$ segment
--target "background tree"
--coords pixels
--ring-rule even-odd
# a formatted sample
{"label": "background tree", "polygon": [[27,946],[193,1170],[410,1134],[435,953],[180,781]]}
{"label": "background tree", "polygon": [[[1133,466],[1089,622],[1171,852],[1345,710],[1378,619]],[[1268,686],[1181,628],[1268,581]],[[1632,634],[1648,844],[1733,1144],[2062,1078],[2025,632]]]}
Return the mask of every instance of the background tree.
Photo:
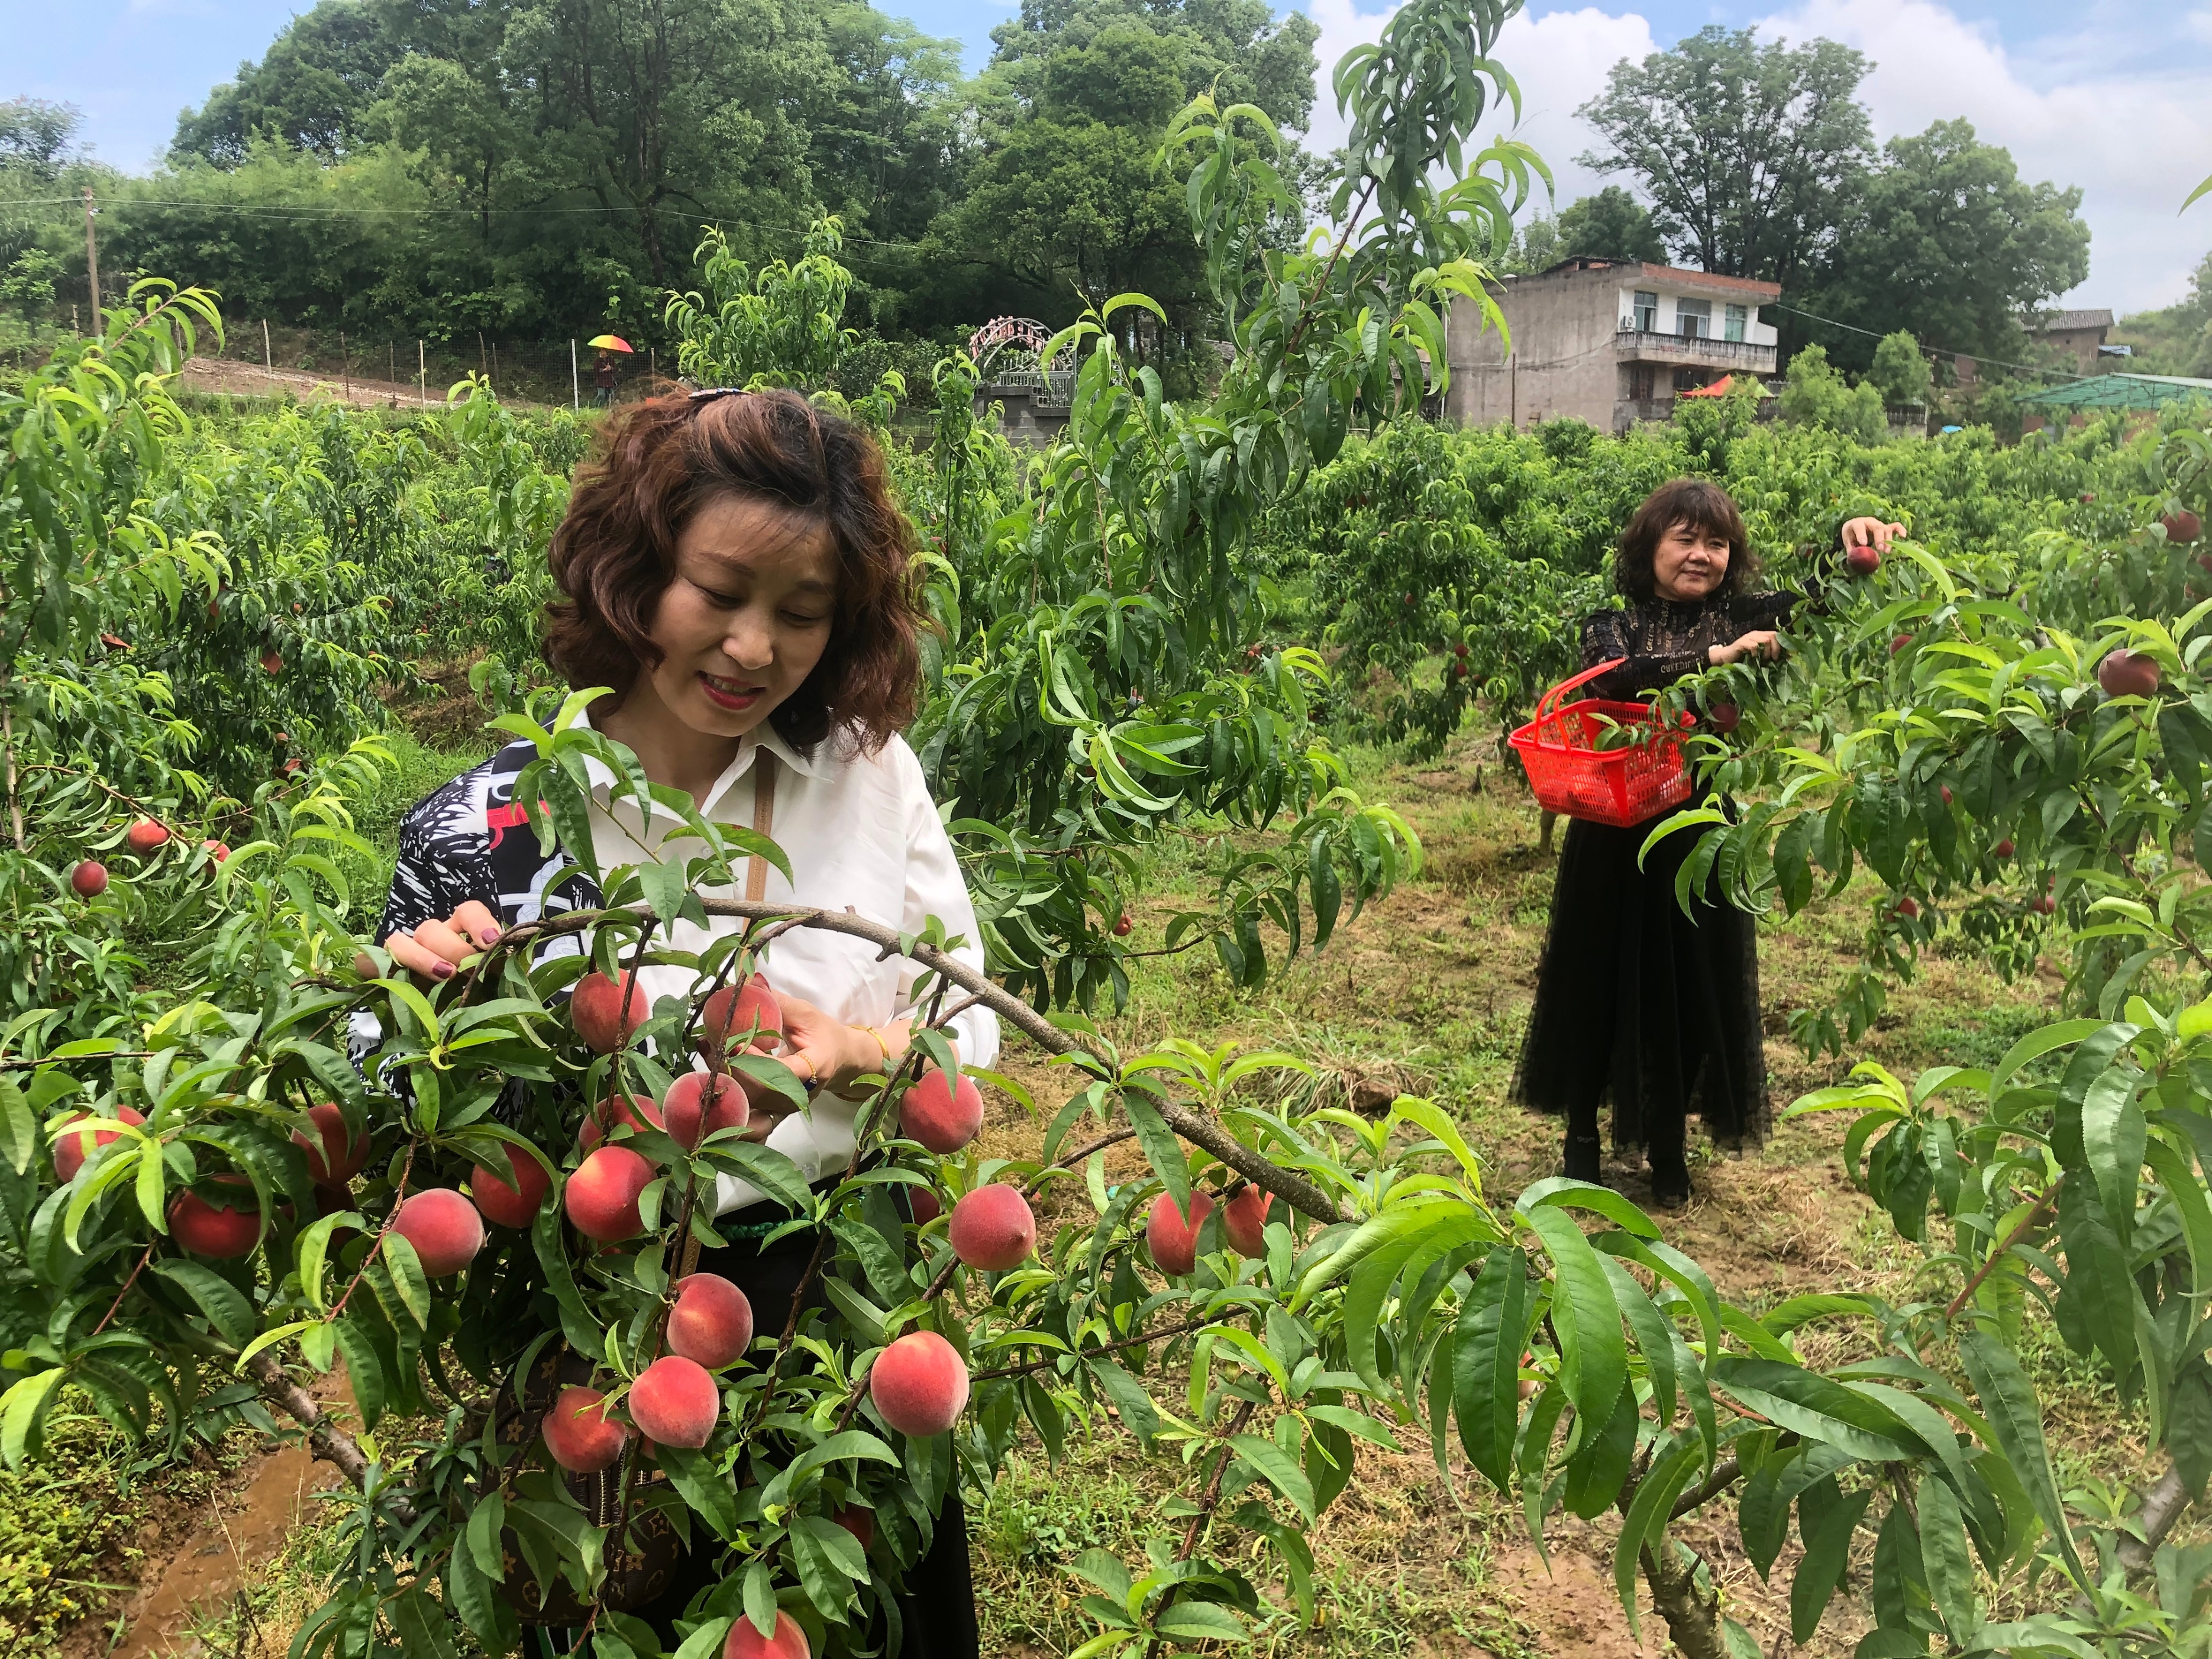
{"label": "background tree", "polygon": [[29,97],[20,97],[0,102],[0,170],[18,173],[27,182],[51,184],[80,156],[74,138],[82,122],[82,112],[75,106]]}
{"label": "background tree", "polygon": [[234,167],[245,160],[255,138],[266,137],[336,160],[363,143],[362,118],[377,97],[383,76],[403,52],[389,24],[387,12],[366,0],[321,0],[311,10],[293,19],[258,62],[241,62],[235,80],[216,86],[203,106],[182,112],[171,150],[173,160],[198,159]]}
{"label": "background tree", "polygon": [[2208,253],[2191,274],[2190,295],[2173,306],[2121,317],[2110,339],[2133,347],[2135,361],[2130,366],[2138,372],[2203,376],[2212,370],[2212,253]]}
{"label": "background tree", "polygon": [[1884,434],[1887,424],[1882,393],[1871,381],[1863,380],[1854,387],[1830,362],[1826,350],[1819,344],[1807,344],[1790,357],[1786,384],[1779,400],[1780,412],[1787,419],[1839,432],[1864,443],[1873,442]]}
{"label": "background tree", "polygon": [[1138,289],[1158,301],[1172,324],[1157,333],[1141,330],[1137,349],[1149,358],[1176,356],[1202,307],[1200,259],[1190,236],[1182,183],[1154,164],[1169,122],[1190,98],[1218,83],[1220,103],[1255,103],[1290,135],[1304,130],[1313,101],[1315,26],[1295,13],[1279,23],[1261,0],[1146,5],[1129,0],[1026,0],[1021,17],[994,30],[995,55],[974,90],[981,147],[967,176],[965,198],[938,227],[937,239],[975,259],[999,296],[993,309],[1029,312],[1056,323],[1071,319],[1081,305]]}
{"label": "background tree", "polygon": [[1909,331],[1899,331],[1881,338],[1875,350],[1868,378],[1890,404],[1925,404],[1933,388],[1933,372],[1928,359]]}
{"label": "background tree", "polygon": [[1669,50],[1613,67],[1605,92],[1577,112],[1599,131],[1606,145],[1577,159],[1601,172],[1627,173],[1653,204],[1657,230],[1680,261],[1722,274],[1790,283],[1825,250],[1838,221],[1838,204],[1871,158],[1871,131],[1866,112],[1852,94],[1871,66],[1862,53],[1819,38],[1800,46],[1757,42],[1752,31],[1710,26]]}
{"label": "background tree", "polygon": [[1577,198],[1559,215],[1558,230],[1562,258],[1581,255],[1607,258],[1663,263],[1668,258],[1665,245],[1651,212],[1620,185],[1607,185],[1594,194]]}
{"label": "background tree", "polygon": [[[2000,359],[2017,358],[2023,343],[2018,318],[2083,282],[2088,272],[2089,230],[2078,216],[2081,189],[2022,182],[2008,151],[1978,141],[1969,122],[1938,121],[1921,134],[1890,140],[1880,166],[1853,179],[1838,211],[1838,229],[1811,277],[1806,308],[1863,329],[1904,329],[1933,347]],[[1863,367],[1868,338],[1833,339],[1820,336],[1840,361]]]}

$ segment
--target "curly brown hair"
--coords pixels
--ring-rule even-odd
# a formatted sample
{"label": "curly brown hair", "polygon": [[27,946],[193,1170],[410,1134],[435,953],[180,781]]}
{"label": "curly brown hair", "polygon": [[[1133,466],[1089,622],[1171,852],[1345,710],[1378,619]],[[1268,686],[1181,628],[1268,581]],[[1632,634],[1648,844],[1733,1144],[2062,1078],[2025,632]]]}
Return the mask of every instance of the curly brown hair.
{"label": "curly brown hair", "polygon": [[1656,592],[1654,564],[1656,548],[1670,530],[1680,525],[1726,539],[1730,549],[1725,577],[1709,598],[1728,597],[1747,590],[1758,571],[1740,509],[1725,490],[1706,480],[1682,477],[1659,487],[1640,505],[1622,532],[1613,565],[1616,587],[1637,604],[1650,601]]}
{"label": "curly brown hair", "polygon": [[677,541],[706,502],[725,494],[762,499],[815,520],[830,532],[837,562],[836,607],[828,647],[805,682],[769,716],[775,732],[804,753],[836,731],[872,753],[913,719],[919,682],[921,614],[912,578],[913,528],[894,497],[883,453],[863,428],[788,391],[661,395],[634,405],[610,421],[592,457],[579,471],[567,514],[550,544],[550,571],[565,597],[547,607],[547,659],[574,686],[610,685],[619,701],[662,657],[649,634],[661,597],[673,580]]}

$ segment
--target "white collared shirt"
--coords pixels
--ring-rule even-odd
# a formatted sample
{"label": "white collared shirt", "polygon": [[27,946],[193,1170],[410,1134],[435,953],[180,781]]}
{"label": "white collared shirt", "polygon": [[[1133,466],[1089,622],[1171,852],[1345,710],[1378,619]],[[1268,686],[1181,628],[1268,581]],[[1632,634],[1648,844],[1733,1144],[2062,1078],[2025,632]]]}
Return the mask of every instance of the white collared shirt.
{"label": "white collared shirt", "polygon": [[[714,823],[750,827],[756,799],[754,766],[764,749],[776,763],[770,835],[791,864],[792,880],[769,866],[764,900],[842,910],[908,933],[920,931],[932,916],[963,943],[951,954],[981,972],[984,957],[975,914],[955,854],[915,753],[896,735],[874,756],[853,751],[832,737],[804,759],[763,723],[699,803],[701,816]],[[850,936],[799,927],[780,935],[764,951],[760,970],[772,988],[795,995],[849,1025],[879,1027],[927,1012],[916,1005],[917,964]],[[854,1151],[857,1103],[822,1091],[809,1109],[779,1123],[765,1144],[791,1158],[811,1182],[841,1173]],[[653,860],[659,848],[675,858],[698,848],[677,821],[660,815],[648,834],[637,805],[626,798],[608,807],[608,777],[595,764],[594,855],[602,871]],[[1000,1048],[997,1017],[980,1005],[957,1014],[947,1025],[963,1063],[989,1066]],[[694,952],[743,925],[735,918],[712,918],[708,927],[682,921],[659,937],[678,951]],[[689,994],[695,978],[688,969],[642,969],[640,985],[649,999]],[[747,1182],[724,1176],[717,1194],[717,1214],[744,1207],[765,1196]],[[735,898],[738,891],[720,887],[698,889],[702,897]]]}

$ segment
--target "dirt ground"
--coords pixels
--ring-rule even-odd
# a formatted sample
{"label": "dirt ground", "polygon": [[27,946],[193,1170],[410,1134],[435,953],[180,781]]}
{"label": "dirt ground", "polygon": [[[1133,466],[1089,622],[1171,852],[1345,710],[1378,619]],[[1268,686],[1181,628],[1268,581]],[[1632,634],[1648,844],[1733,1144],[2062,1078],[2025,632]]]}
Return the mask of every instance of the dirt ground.
{"label": "dirt ground", "polygon": [[[433,376],[427,400],[414,380],[396,381],[359,374],[331,376],[283,368],[264,368],[256,364],[196,356],[189,360],[180,377],[181,385],[190,391],[261,397],[288,394],[301,401],[342,401],[365,407],[438,406],[443,404],[446,388]],[[503,400],[514,407],[532,406],[510,397]]]}

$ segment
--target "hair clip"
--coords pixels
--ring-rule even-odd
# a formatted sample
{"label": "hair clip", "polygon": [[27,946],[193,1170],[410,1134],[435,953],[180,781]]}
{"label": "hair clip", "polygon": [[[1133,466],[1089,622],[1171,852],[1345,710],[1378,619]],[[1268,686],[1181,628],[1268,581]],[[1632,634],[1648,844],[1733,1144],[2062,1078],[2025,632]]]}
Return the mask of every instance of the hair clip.
{"label": "hair clip", "polygon": [[745,395],[748,388],[728,386],[695,389],[687,395],[694,404],[726,397]]}

